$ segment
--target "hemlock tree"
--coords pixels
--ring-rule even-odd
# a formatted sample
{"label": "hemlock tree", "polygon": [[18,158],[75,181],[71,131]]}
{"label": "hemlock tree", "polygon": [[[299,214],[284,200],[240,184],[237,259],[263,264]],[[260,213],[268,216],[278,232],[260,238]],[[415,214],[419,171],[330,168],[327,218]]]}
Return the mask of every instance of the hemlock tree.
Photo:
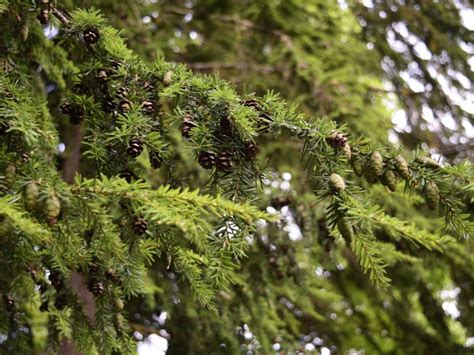
{"label": "hemlock tree", "polygon": [[[472,78],[468,65],[472,34],[463,26],[459,12],[468,2],[374,1],[369,7],[356,1],[187,1],[122,2],[110,1],[0,1],[0,254],[2,307],[0,326],[2,353],[135,353],[136,341],[132,335],[157,333],[169,339],[169,353],[294,353],[328,348],[337,353],[353,350],[369,353],[470,353],[473,334],[472,178],[472,165],[458,159],[473,154],[459,145],[468,139],[469,112],[446,92],[441,76],[468,99]],[[408,126],[398,139],[412,148],[423,142],[446,158],[441,164],[422,151],[407,152],[388,143],[391,109],[395,105],[405,111]],[[428,109],[437,120],[451,114],[457,128],[442,127],[434,134],[422,135]],[[413,93],[412,79],[424,84],[426,89]],[[444,312],[453,303],[458,314]]]}

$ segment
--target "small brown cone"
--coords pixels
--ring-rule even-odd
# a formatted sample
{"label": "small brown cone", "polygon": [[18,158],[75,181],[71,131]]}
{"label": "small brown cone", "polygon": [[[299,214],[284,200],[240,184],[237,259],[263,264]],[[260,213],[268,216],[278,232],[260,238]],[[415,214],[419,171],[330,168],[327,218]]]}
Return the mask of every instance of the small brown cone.
{"label": "small brown cone", "polygon": [[45,204],[47,223],[51,226],[57,223],[57,220],[60,213],[61,206],[60,201],[58,197],[55,193],[51,193],[46,200]]}
{"label": "small brown cone", "polygon": [[331,174],[328,181],[330,189],[334,192],[336,192],[336,193],[344,191],[346,187],[346,185],[343,178],[339,175],[335,173],[334,173],[332,174]]}
{"label": "small brown cone", "polygon": [[337,227],[340,233],[347,243],[350,243],[354,237],[354,232],[353,227],[351,223],[347,218],[343,217],[342,217],[338,219],[337,223]]}
{"label": "small brown cone", "polygon": [[440,198],[439,189],[437,185],[434,181],[429,181],[425,187],[425,192],[424,194],[426,202],[428,206],[431,210],[436,210],[438,207]]}
{"label": "small brown cone", "polygon": [[408,164],[406,160],[400,155],[399,155],[395,157],[395,168],[399,176],[406,180],[410,180],[410,174]]}
{"label": "small brown cone", "polygon": [[27,211],[32,212],[36,210],[39,196],[39,189],[38,184],[34,181],[32,181],[26,186],[25,191],[25,207]]}

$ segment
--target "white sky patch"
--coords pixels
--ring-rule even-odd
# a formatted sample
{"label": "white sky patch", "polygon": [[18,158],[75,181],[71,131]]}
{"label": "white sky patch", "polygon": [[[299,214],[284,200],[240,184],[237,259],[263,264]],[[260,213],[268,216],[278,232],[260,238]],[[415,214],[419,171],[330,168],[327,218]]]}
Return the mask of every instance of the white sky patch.
{"label": "white sky patch", "polygon": [[474,31],[474,9],[464,8],[460,10],[460,14],[463,25],[463,26],[472,31],[473,29]]}
{"label": "white sky patch", "polygon": [[284,191],[288,191],[290,188],[290,183],[288,181],[284,181],[280,184],[280,188]]}
{"label": "white sky patch", "polygon": [[400,76],[409,86],[412,91],[416,93],[420,93],[424,91],[424,85],[419,81],[411,76],[408,72],[404,71],[402,71],[401,73],[400,71]]}
{"label": "white sky patch", "polygon": [[474,126],[470,123],[468,119],[463,119],[462,121],[462,125],[465,130],[467,138],[474,138]]}
{"label": "white sky patch", "polygon": [[465,342],[464,346],[467,347],[474,347],[474,337],[468,337]]}
{"label": "white sky patch", "polygon": [[371,0],[363,0],[363,4],[365,7],[372,8],[374,7],[373,1]]}
{"label": "white sky patch", "polygon": [[442,290],[439,293],[440,298],[443,300],[442,307],[446,314],[450,316],[454,319],[456,319],[460,316],[460,312],[457,306],[457,297],[461,291],[462,290],[458,287],[455,288]]}
{"label": "white sky patch", "polygon": [[451,130],[453,130],[457,129],[457,125],[456,122],[453,117],[449,114],[444,114],[446,115],[441,116],[441,121],[445,127]]}
{"label": "white sky patch", "polygon": [[338,4],[339,6],[342,10],[346,10],[348,7],[347,1],[343,0],[338,0]]}
{"label": "white sky patch", "polygon": [[420,58],[424,60],[429,60],[432,58],[432,54],[431,53],[426,46],[424,42],[419,41],[414,45],[414,49],[418,56]]}
{"label": "white sky patch", "polygon": [[277,212],[277,210],[272,206],[268,206],[266,209],[267,213],[274,214],[278,213]]}
{"label": "white sky patch", "polygon": [[[410,32],[405,22],[397,22],[392,24],[393,30],[387,30],[387,42],[394,51],[401,53],[407,53],[409,49],[406,44],[396,38],[401,37],[413,47],[417,57],[428,62],[427,69],[429,73],[439,84],[443,92],[455,106],[459,107],[468,114],[474,114],[474,94],[470,80],[462,73],[448,69],[449,78],[439,72],[437,67],[429,62],[434,56],[422,40]],[[450,130],[456,130],[460,128],[458,123],[450,113],[442,115],[437,114],[428,107],[423,107],[422,117],[427,123],[427,129],[436,132],[441,131],[443,127]],[[423,77],[423,73],[417,63],[408,63],[408,69],[399,73],[401,77],[413,92],[420,93],[433,90],[430,84],[425,85],[416,77]],[[389,140],[395,144],[398,140],[395,132],[411,132],[405,112],[399,109],[397,97],[389,100],[394,104],[387,107],[393,111],[392,122],[394,126],[394,131],[389,132]],[[468,28],[474,28],[474,10],[463,8],[458,1],[456,5],[460,11],[464,24]],[[461,123],[464,130],[463,137],[457,137],[454,143],[458,143],[462,140],[468,142],[470,138],[474,137],[474,128],[468,119],[463,119]],[[462,49],[471,56],[467,61],[474,71],[474,48],[466,43],[459,43]],[[386,56],[382,61],[382,68],[389,73],[393,71],[394,63]],[[373,1],[362,1],[367,8],[373,8]],[[453,79],[461,84],[460,89],[454,87]],[[448,54],[442,52],[441,59]]]}
{"label": "white sky patch", "polygon": [[63,143],[59,143],[57,147],[57,149],[58,153],[62,153],[61,154],[65,152],[66,148],[66,145]]}
{"label": "white sky patch", "polygon": [[402,129],[406,127],[408,123],[407,117],[405,111],[401,110],[397,110],[394,114],[393,113],[392,120],[393,125],[394,123],[395,129]]}
{"label": "white sky patch", "polygon": [[58,27],[48,25],[44,28],[44,32],[45,36],[49,39],[52,39],[57,36],[59,32],[59,28],[56,28]]}
{"label": "white sky patch", "polygon": [[168,341],[164,338],[156,334],[151,334],[145,340],[138,342],[137,350],[139,355],[165,355],[168,348]]}
{"label": "white sky patch", "polygon": [[433,123],[435,120],[433,112],[429,107],[424,105],[422,108],[422,113],[424,120],[428,122],[429,123]]}
{"label": "white sky patch", "polygon": [[288,206],[284,206],[281,210],[282,215],[285,220],[286,224],[284,228],[284,230],[288,233],[288,237],[292,240],[294,241],[301,240],[303,237],[301,230],[297,223],[296,223],[292,213]]}
{"label": "white sky patch", "polygon": [[198,38],[198,33],[195,31],[191,31],[189,34],[190,39],[193,40],[197,40]]}
{"label": "white sky patch", "polygon": [[155,314],[151,317],[156,321],[162,326],[165,324],[167,317],[167,312],[163,311],[165,312],[162,312],[158,315]]}

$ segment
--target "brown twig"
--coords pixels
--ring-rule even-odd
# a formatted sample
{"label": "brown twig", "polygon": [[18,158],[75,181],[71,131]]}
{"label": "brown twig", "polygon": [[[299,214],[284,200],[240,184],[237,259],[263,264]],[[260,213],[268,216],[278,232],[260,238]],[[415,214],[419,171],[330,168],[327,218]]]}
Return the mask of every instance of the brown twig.
{"label": "brown twig", "polygon": [[187,67],[193,70],[198,71],[208,71],[208,70],[212,71],[224,69],[235,69],[243,71],[246,70],[259,71],[265,73],[269,73],[277,71],[273,66],[267,65],[263,65],[244,63],[230,63],[208,62],[196,62],[194,63],[186,63]]}
{"label": "brown twig", "polygon": [[64,13],[57,9],[58,8],[53,7],[52,6],[51,11],[55,17],[59,19],[61,23],[66,24],[70,23],[69,22],[69,20]]}

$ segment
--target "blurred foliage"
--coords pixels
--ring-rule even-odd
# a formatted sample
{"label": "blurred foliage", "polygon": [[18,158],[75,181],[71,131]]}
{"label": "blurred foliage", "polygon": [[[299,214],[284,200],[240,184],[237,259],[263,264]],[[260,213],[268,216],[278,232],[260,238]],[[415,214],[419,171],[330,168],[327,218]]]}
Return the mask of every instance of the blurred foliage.
{"label": "blurred foliage", "polygon": [[[468,103],[472,98],[472,34],[462,22],[460,11],[473,6],[466,1],[392,1],[258,0],[120,1],[102,0],[37,2],[0,0],[0,130],[2,137],[0,156],[0,219],[2,234],[1,264],[4,304],[0,319],[1,351],[20,353],[64,351],[64,338],[84,353],[134,352],[133,331],[167,337],[171,354],[232,353],[289,353],[319,351],[325,346],[335,353],[465,354],[472,353],[474,292],[474,257],[472,252],[473,166],[460,160],[471,155],[472,113],[446,91],[445,83]],[[410,156],[389,143],[392,113],[401,108],[408,122],[396,137],[414,153]],[[203,151],[217,159],[230,150],[233,158],[231,171],[212,169],[210,173],[200,167]],[[92,318],[80,290],[93,297],[84,284],[74,287],[74,274],[96,282],[88,289],[97,294],[99,281],[106,290],[94,298]],[[65,103],[81,108],[82,126],[72,126],[58,110]],[[38,206],[28,211],[26,187],[38,184]],[[417,149],[419,145],[457,165],[432,163]],[[45,294],[25,270],[32,266],[49,285]],[[145,151],[136,159],[129,156],[130,142],[138,136]],[[410,176],[405,182],[397,164],[399,153],[407,158]],[[335,131],[340,133],[352,157],[334,147]],[[193,116],[190,137],[181,138],[185,114]],[[260,114],[244,103],[251,101],[272,118],[262,127]],[[93,28],[101,36],[97,43],[86,44],[84,32]],[[258,144],[259,152],[255,162],[246,152],[247,142]],[[67,286],[58,290],[47,274],[58,273]],[[395,191],[390,193],[385,174],[396,171]],[[372,177],[377,155],[381,155],[383,175]],[[429,208],[433,181],[437,187],[435,212]],[[342,175],[344,188],[329,181],[333,173]],[[151,114],[144,113],[143,102],[151,101],[157,109]],[[48,21],[43,27],[36,17],[48,8]],[[51,306],[46,314],[37,310],[46,298]],[[231,134],[225,133],[222,122],[231,117]],[[54,217],[55,198],[60,201],[61,213]],[[360,162],[366,175],[359,178],[355,167]],[[145,220],[147,229],[144,235],[135,235]],[[100,70],[106,70],[106,85],[98,78]],[[11,295],[19,311],[8,309]],[[65,143],[65,152],[57,151],[57,142]],[[447,313],[454,303],[459,314]],[[154,82],[151,92],[146,90],[146,82]],[[20,162],[23,153],[30,155],[26,162]],[[57,302],[66,296],[65,308]],[[81,176],[72,180],[76,168]]]}

